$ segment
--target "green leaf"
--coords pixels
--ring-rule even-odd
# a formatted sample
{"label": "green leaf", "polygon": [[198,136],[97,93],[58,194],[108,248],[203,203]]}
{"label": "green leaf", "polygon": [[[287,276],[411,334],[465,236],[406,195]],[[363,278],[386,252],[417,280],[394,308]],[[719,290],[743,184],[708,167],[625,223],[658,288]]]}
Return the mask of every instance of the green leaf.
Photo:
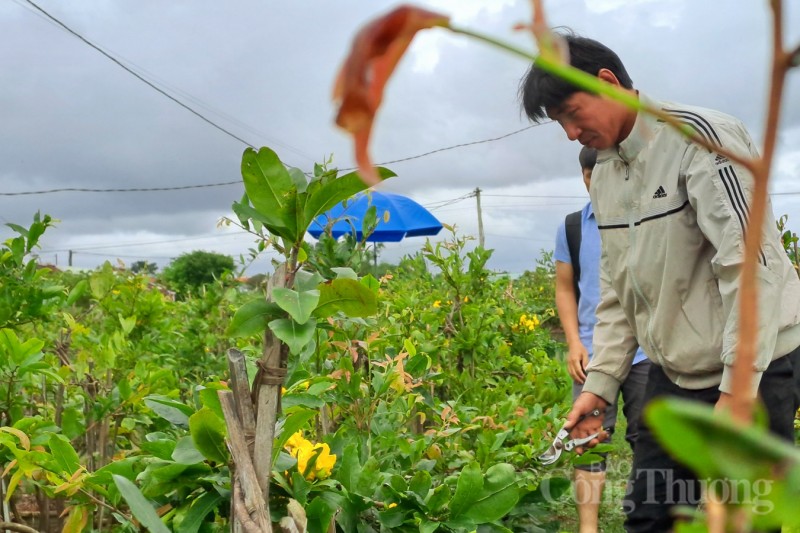
{"label": "green leaf", "polygon": [[64,409],[62,416],[61,431],[67,438],[72,439],[84,434],[86,430],[83,421],[83,412],[73,407],[69,407]]}
{"label": "green leaf", "polygon": [[397,506],[393,508],[382,511],[378,514],[378,518],[381,524],[390,530],[401,527],[405,521],[405,511]]}
{"label": "green leaf", "polygon": [[215,383],[198,389],[198,395],[200,399],[201,405],[210,409],[221,418],[224,419],[224,416],[219,398],[218,391],[226,389],[227,388]]}
{"label": "green leaf", "polygon": [[410,357],[405,365],[405,371],[413,377],[416,378],[422,377],[427,370],[431,368],[432,364],[431,358],[426,353],[418,353],[416,356]]}
{"label": "green leaf", "polygon": [[413,341],[409,338],[405,338],[403,342],[403,346],[409,356],[409,358],[413,358],[417,353],[416,348]]}
{"label": "green leaf", "polygon": [[189,510],[177,529],[176,533],[197,533],[199,530],[206,516],[216,508],[223,500],[222,496],[216,492],[207,492],[193,501]]}
{"label": "green leaf", "polygon": [[261,333],[266,330],[268,322],[280,316],[285,316],[283,310],[276,303],[266,301],[262,296],[245,304],[237,310],[226,332],[226,336],[241,337],[249,336]]}
{"label": "green leaf", "polygon": [[284,310],[299,324],[303,324],[308,321],[320,298],[320,291],[313,290],[298,292],[291,289],[280,287],[275,287],[272,292],[272,296],[276,303]]}
{"label": "green leaf", "polygon": [[734,423],[730,417],[721,415],[713,410],[713,406],[678,399],[652,401],[646,412],[647,420],[661,444],[676,458],[695,470],[701,478],[758,479],[769,472],[774,465],[790,461],[800,463],[800,450],[772,436],[764,429],[753,427],[742,427]]}
{"label": "green leaf", "polygon": [[184,427],[188,425],[189,417],[193,412],[192,408],[174,400],[167,398],[155,396],[147,396],[144,400],[145,405],[155,412],[159,416],[170,422]]}
{"label": "green leaf", "polygon": [[428,497],[428,493],[432,485],[432,481],[430,473],[423,470],[415,473],[409,484],[409,490],[415,493],[423,501]]}
{"label": "green leaf", "polygon": [[112,476],[116,486],[120,493],[127,503],[132,513],[139,522],[152,533],[169,533],[169,529],[165,525],[158,516],[151,503],[145,498],[137,487],[130,481],[124,477],[115,474]]}
{"label": "green leaf", "polygon": [[68,477],[75,473],[80,467],[80,461],[76,452],[67,438],[62,435],[56,434],[50,435],[49,444],[50,451],[53,458],[60,469],[64,477]]}
{"label": "green leaf", "polygon": [[27,237],[27,247],[26,251],[29,252],[38,244],[38,240],[45,231],[47,226],[43,223],[39,222],[34,222],[29,229]]}
{"label": "green leaf", "polygon": [[0,354],[4,354],[17,366],[23,364],[25,360],[40,353],[44,345],[44,341],[37,338],[31,338],[24,342],[21,342],[14,331],[10,329],[5,328],[0,330]]}
{"label": "green leaf", "polygon": [[473,461],[463,468],[458,479],[455,492],[450,503],[450,514],[451,518],[456,518],[468,510],[471,505],[478,499],[483,488],[483,476],[480,467],[477,462]]}
{"label": "green leaf", "polygon": [[420,533],[433,533],[442,525],[438,522],[434,522],[426,519],[422,519],[419,529]]}
{"label": "green leaf", "polygon": [[302,170],[298,168],[294,167],[289,167],[287,170],[297,191],[301,193],[305,192],[308,186],[308,179]]}
{"label": "green leaf", "polygon": [[359,458],[358,447],[356,443],[350,443],[344,449],[336,478],[340,481],[346,490],[351,493],[355,492],[361,472],[361,466]]}
{"label": "green leaf", "polygon": [[292,354],[298,354],[313,338],[314,333],[316,329],[316,320],[310,320],[303,324],[298,324],[293,320],[288,318],[286,319],[279,319],[271,321],[268,325],[276,337],[288,345]]}
{"label": "green leaf", "polygon": [[296,242],[297,230],[294,209],[295,198],[297,190],[291,176],[275,152],[265,146],[257,151],[251,148],[245,150],[242,160],[242,174],[246,192],[255,209],[267,220],[267,227],[274,226],[286,228],[290,234],[286,237]]}
{"label": "green leaf", "polygon": [[120,397],[123,402],[128,400],[131,396],[132,392],[129,380],[124,377],[119,379],[117,383],[117,387]]}
{"label": "green leaf", "polygon": [[360,283],[367,287],[371,290],[376,294],[380,288],[380,282],[371,274],[367,274],[361,278]]}
{"label": "green leaf", "polygon": [[171,456],[174,461],[181,464],[190,465],[200,463],[205,460],[205,456],[197,449],[191,436],[185,436],[178,441]]}
{"label": "green leaf", "polygon": [[99,300],[105,297],[111,290],[115,281],[115,275],[110,265],[107,261],[103,266],[101,270],[94,272],[90,275],[89,281],[92,297]]}
{"label": "green leaf", "polygon": [[316,415],[317,411],[312,409],[297,409],[287,415],[283,422],[279,436],[275,440],[273,448],[273,455],[272,459],[274,463],[285,444],[292,435],[306,426],[308,422]]}
{"label": "green leaf", "polygon": [[228,452],[225,442],[226,428],[224,420],[220,419],[212,410],[204,407],[189,418],[189,426],[192,439],[198,451],[204,455],[208,460],[223,464],[227,462],[228,458]]}
{"label": "green leaf", "polygon": [[377,312],[377,298],[374,292],[355,280],[339,278],[319,286],[320,292],[319,303],[313,313],[317,318],[325,318],[333,315],[340,310],[350,317],[365,317],[373,315]]}
{"label": "green leaf", "polygon": [[232,209],[244,226],[249,227],[248,221],[253,221],[254,225],[257,229],[262,226],[267,227],[270,232],[279,236],[286,238],[291,238],[292,236],[288,228],[284,226],[282,222],[276,217],[269,214],[264,214],[245,202],[233,202]]}
{"label": "green leaf", "polygon": [[308,521],[308,533],[327,533],[331,520],[335,514],[336,508],[328,502],[322,497],[315,497],[308,505],[305,510]]}
{"label": "green leaf", "polygon": [[441,484],[433,490],[426,501],[426,505],[431,513],[437,513],[447,505],[451,497],[451,491],[449,486],[445,484]]}
{"label": "green leaf", "polygon": [[357,280],[358,276],[354,270],[349,267],[333,267],[331,270],[337,275],[337,279],[346,279]]}
{"label": "green leaf", "polygon": [[[327,211],[337,204],[366,189],[367,186],[356,172],[352,172],[328,182],[310,194],[304,209],[305,228],[306,230],[315,217]],[[377,169],[378,176],[383,180],[397,175],[393,171],[379,166]]]}
{"label": "green leaf", "polygon": [[296,406],[300,406],[320,409],[325,403],[323,399],[316,395],[305,393],[290,393],[282,396],[281,403],[283,409],[288,409]]}
{"label": "green leaf", "polygon": [[480,497],[470,505],[469,509],[465,512],[465,516],[472,519],[477,523],[486,523],[495,521],[503,517],[515,507],[519,499],[519,491],[513,466],[506,463],[492,465],[486,472]]}
{"label": "green leaf", "polygon": [[80,298],[84,295],[89,287],[89,283],[87,280],[83,279],[76,284],[70,292],[68,296],[66,301],[66,305],[69,306],[73,305]]}
{"label": "green leaf", "polygon": [[25,228],[17,224],[11,223],[6,223],[6,226],[12,229],[24,237],[28,237],[28,230]]}
{"label": "green leaf", "polygon": [[298,270],[295,277],[294,284],[294,289],[298,291],[316,290],[320,284],[324,282],[324,278],[317,272],[310,272],[303,270]]}
{"label": "green leaf", "polygon": [[91,474],[89,479],[94,483],[104,485],[112,483],[112,474],[116,474],[131,480],[135,479],[139,470],[137,466],[142,460],[142,456],[133,456],[110,463]]}
{"label": "green leaf", "polygon": [[[700,479],[718,480],[718,484],[709,486],[723,490],[747,490],[746,494],[733,493],[740,503],[760,508],[752,517],[757,530],[779,527],[783,521],[786,525],[800,524],[800,516],[796,510],[800,495],[800,450],[769,433],[766,428],[739,425],[730,416],[718,413],[710,405],[672,398],[654,400],[646,411],[647,422],[665,449],[674,457],[694,470]],[[768,489],[753,496],[753,490],[760,491],[760,485]]]}

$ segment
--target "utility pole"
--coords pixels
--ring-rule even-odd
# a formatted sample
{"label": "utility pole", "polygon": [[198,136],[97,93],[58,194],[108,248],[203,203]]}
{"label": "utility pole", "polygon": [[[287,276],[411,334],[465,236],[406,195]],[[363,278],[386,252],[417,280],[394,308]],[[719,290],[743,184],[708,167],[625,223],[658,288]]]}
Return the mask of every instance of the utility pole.
{"label": "utility pole", "polygon": [[480,196],[481,190],[480,188],[476,188],[474,192],[476,198],[477,208],[478,222],[479,244],[480,248],[484,248],[485,241],[483,225],[482,217],[481,200]]}
{"label": "utility pole", "polygon": [[68,259],[68,265],[70,268],[73,264],[73,260],[72,262],[73,256],[73,251],[71,250],[69,250]]}

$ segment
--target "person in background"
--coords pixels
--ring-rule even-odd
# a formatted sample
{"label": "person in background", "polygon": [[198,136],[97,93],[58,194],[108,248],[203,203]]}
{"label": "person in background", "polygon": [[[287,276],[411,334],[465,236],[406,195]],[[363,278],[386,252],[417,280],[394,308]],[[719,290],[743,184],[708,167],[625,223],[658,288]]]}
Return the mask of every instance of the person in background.
{"label": "person in background", "polygon": [[[747,227],[755,180],[747,168],[694,142],[657,117],[633,109],[607,97],[585,91],[533,64],[521,83],[523,109],[533,122],[549,117],[560,125],[569,139],[598,150],[590,194],[601,238],[601,294],[593,340],[593,355],[581,395],[576,400],[564,426],[578,439],[602,430],[600,417],[585,416],[612,403],[631,368],[639,343],[651,361],[644,406],[659,397],[675,397],[707,403],[722,412],[731,410],[732,368],[736,357],[740,276],[744,257],[744,234],[749,230],[761,231],[762,243],[758,255],[758,337],[751,390],[736,393],[757,395],[767,410],[770,432],[793,443],[795,409],[792,359],[800,348],[800,281],[781,245],[771,207],[767,205],[763,227]],[[702,488],[694,473],[666,453],[644,418],[640,418],[628,493],[624,502],[627,531],[652,533],[672,530],[674,522],[673,506],[697,506]],[[565,33],[561,37],[572,66],[621,90],[691,128],[708,142],[747,157],[758,157],[754,143],[742,122],[720,111],[654,100],[637,91],[618,54],[595,40]]]}
{"label": "person in background", "polygon": [[[580,395],[586,378],[585,370],[592,356],[592,339],[596,318],[595,311],[600,299],[600,235],[590,201],[582,209],[568,216],[558,229],[554,254],[556,274],[556,304],[568,347],[567,362],[568,371],[573,380],[573,401]],[[606,477],[606,460],[604,456],[600,462],[576,466],[574,475],[575,495],[581,533],[596,533],[598,529],[598,514]],[[621,384],[620,390],[623,401],[623,412],[627,421],[626,440],[634,448],[638,432],[637,425],[641,410],[650,362],[640,348],[635,356],[628,376]],[[590,190],[591,176],[597,158],[596,150],[585,147],[579,153],[579,160],[585,187]],[[616,403],[606,409],[603,425],[609,440],[614,431],[618,410]]]}

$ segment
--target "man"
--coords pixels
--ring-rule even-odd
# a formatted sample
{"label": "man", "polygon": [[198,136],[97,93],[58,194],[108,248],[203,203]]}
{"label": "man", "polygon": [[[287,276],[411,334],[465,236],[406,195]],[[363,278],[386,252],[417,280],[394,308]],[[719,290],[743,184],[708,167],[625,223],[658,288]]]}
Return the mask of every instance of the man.
{"label": "man", "polygon": [[[568,347],[567,364],[569,373],[573,380],[573,401],[579,397],[586,378],[585,369],[592,355],[592,338],[596,320],[595,311],[600,299],[600,237],[590,201],[582,210],[567,217],[566,221],[558,229],[554,258],[556,262],[556,304]],[[574,475],[575,485],[575,495],[581,533],[595,533],[599,530],[598,513],[605,481],[606,462],[605,456],[601,462],[576,466]],[[650,363],[640,348],[633,360],[631,369],[620,388],[623,400],[623,411],[627,420],[626,439],[633,449],[637,436],[637,429]],[[585,147],[580,151],[579,157],[584,183],[588,192],[597,156],[596,149]],[[606,411],[602,427],[610,435],[613,431],[617,416],[617,405],[612,403]],[[572,229],[577,221],[579,232]]]}
{"label": "man", "polygon": [[[692,399],[725,409],[730,405],[731,381],[737,335],[739,282],[753,178],[745,168],[688,140],[661,120],[601,96],[588,93],[541,70],[535,63],[521,83],[522,104],[529,118],[537,122],[548,116],[560,124],[569,139],[598,150],[598,161],[593,173],[591,199],[601,236],[601,296],[594,335],[594,353],[583,389],[567,419],[574,437],[586,436],[601,429],[598,417],[579,418],[613,401],[634,357],[638,341],[652,362],[644,402],[666,395]],[[758,269],[759,297],[759,333],[753,389],[744,393],[758,393],[768,412],[770,429],[782,438],[793,439],[794,406],[790,354],[800,346],[800,283],[779,243],[770,207],[765,219]],[[626,527],[627,531],[668,531],[672,526],[671,505],[695,505],[699,489],[695,476],[659,447],[648,425],[640,420],[628,495]],[[572,65],[685,122],[709,141],[747,156],[757,156],[755,146],[741,122],[717,111],[652,100],[637,92],[618,55],[601,43],[574,35],[563,35]]]}

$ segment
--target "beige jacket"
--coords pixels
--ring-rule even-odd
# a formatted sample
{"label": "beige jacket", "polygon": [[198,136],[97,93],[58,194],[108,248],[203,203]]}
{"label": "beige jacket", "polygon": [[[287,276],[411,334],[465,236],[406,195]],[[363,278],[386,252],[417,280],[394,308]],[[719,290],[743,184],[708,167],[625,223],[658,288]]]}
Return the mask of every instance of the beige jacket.
{"label": "beige jacket", "polygon": [[[584,389],[610,401],[615,399],[620,385],[626,377],[638,344],[675,384],[686,389],[717,387],[729,393],[737,334],[739,275],[744,253],[744,235],[754,182],[748,171],[719,154],[709,152],[650,115],[640,114],[630,135],[617,148],[600,151],[590,190],[602,241],[601,294],[594,336],[594,355],[588,367],[588,376]],[[772,211],[768,205],[759,257],[759,332],[755,386],[769,363],[800,345],[800,281],[781,246]],[[758,154],[743,124],[735,118],[713,110],[653,101],[640,97],[694,128],[699,135],[737,153],[754,157]]]}

